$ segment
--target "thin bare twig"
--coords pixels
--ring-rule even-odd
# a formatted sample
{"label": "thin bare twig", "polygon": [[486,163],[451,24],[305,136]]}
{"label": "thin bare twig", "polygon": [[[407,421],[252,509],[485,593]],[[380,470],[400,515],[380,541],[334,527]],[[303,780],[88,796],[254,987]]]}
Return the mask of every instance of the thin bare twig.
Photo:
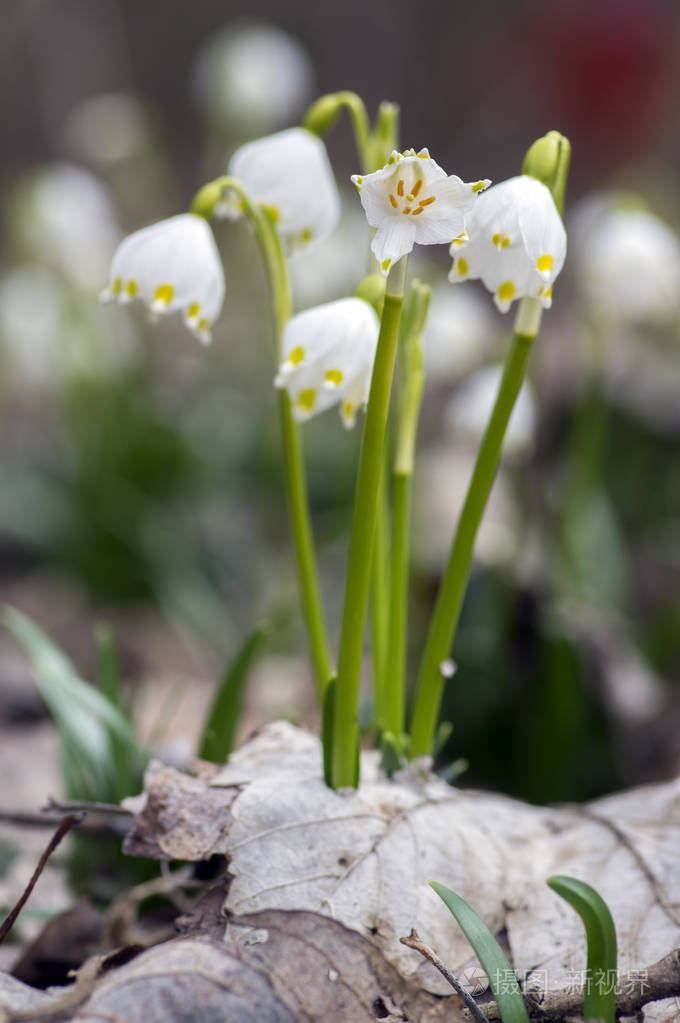
{"label": "thin bare twig", "polygon": [[37,866],[23,894],[0,926],[0,944],[4,941],[30,895],[48,860],[63,838],[73,827],[81,822],[84,814],[72,814],[62,819],[56,831],[41,856]]}
{"label": "thin bare twig", "polygon": [[50,797],[45,808],[47,810],[53,810],[67,813],[84,811],[90,813],[96,813],[114,815],[122,815],[128,817],[132,816],[132,812],[116,804],[92,801],[72,801],[60,802]]}
{"label": "thin bare twig", "polygon": [[412,929],[409,936],[399,938],[402,944],[415,950],[432,963],[463,1000],[466,1006],[477,1023],[488,1023],[487,1018],[470,993],[466,991],[457,979],[433,950],[420,939],[416,930]]}

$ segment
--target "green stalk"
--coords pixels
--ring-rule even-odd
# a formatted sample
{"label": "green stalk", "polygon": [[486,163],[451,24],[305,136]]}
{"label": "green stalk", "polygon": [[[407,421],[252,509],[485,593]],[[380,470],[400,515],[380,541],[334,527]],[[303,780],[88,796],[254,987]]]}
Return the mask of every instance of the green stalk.
{"label": "green stalk", "polygon": [[[320,702],[333,672],[333,667],[322,604],[310,517],[300,431],[293,418],[287,391],[279,390],[278,395],[288,507],[293,537],[302,607],[315,679]],[[280,360],[282,334],[291,312],[290,287],[286,263],[277,231],[265,208],[252,201],[238,180],[223,176],[201,188],[191,206],[191,211],[208,219],[227,188],[234,190],[239,196],[245,213],[253,224],[264,259],[272,295],[277,360]]]}
{"label": "green stalk", "polygon": [[476,536],[498,467],[507,426],[524,379],[531,346],[540,324],[541,307],[538,299],[523,299],[520,304],[512,343],[492,412],[482,441],[455,534],[447,566],[441,584],[420,665],[414,710],[411,724],[410,753],[412,757],[431,753],[444,682],[440,666],[449,656],[454,640],[471,563]]}
{"label": "green stalk", "polygon": [[429,305],[430,289],[414,279],[410,288],[403,315],[399,356],[399,392],[397,437],[393,481],[392,540],[390,562],[389,636],[387,670],[388,685],[379,720],[384,730],[391,733],[399,748],[405,727],[405,704],[408,598],[413,465],[419,413],[423,390],[424,380],[421,338]]}
{"label": "green stalk", "polygon": [[357,785],[356,757],[358,745],[358,731],[357,718],[364,633],[369,594],[374,537],[385,436],[403,295],[406,263],[405,256],[393,267],[388,278],[362,441],[357,481],[339,648],[331,758],[331,779],[334,788]]}
{"label": "green stalk", "polygon": [[387,446],[386,444],[380,478],[373,552],[370,607],[371,621],[371,640],[374,680],[374,714],[377,725],[382,728],[381,709],[384,705],[388,685],[387,665],[388,657],[390,586],[388,551],[389,521],[387,498]]}

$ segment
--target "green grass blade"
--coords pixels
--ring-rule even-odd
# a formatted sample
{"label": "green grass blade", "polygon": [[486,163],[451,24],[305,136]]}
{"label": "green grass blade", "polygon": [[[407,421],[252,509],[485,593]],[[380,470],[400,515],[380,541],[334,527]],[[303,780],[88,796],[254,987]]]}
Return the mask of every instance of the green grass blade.
{"label": "green grass blade", "polygon": [[112,735],[125,751],[129,763],[140,765],[143,759],[136,743],[129,723],[119,709],[102,693],[81,679],[70,661],[38,626],[16,609],[5,608],[0,615],[0,620],[14,636],[29,656],[39,691],[60,733],[65,785],[68,796],[72,798],[117,801],[132,791],[121,791],[111,740]]}
{"label": "green grass blade", "polygon": [[615,927],[609,908],[597,891],[585,882],[565,875],[554,875],[547,880],[547,884],[573,907],[580,916],[585,926],[587,943],[587,966],[583,1012],[584,1019],[602,1020],[606,1023],[614,1023],[616,1006],[617,948]]}
{"label": "green grass blade", "polygon": [[242,710],[243,696],[250,672],[270,631],[269,624],[263,623],[255,628],[242,645],[223,677],[204,727],[198,754],[202,759],[222,764],[233,750]]}
{"label": "green grass blade", "polygon": [[513,970],[495,938],[486,925],[468,903],[447,887],[431,880],[430,885],[443,901],[455,918],[473,949],[487,976],[502,1019],[504,1023],[529,1023],[529,1018],[522,995]]}

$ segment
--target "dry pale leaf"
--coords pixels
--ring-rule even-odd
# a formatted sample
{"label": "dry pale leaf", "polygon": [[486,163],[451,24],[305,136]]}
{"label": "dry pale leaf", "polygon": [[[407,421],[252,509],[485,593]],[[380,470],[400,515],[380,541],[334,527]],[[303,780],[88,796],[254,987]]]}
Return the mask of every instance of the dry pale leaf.
{"label": "dry pale leaf", "polygon": [[[332,792],[321,781],[321,746],[316,738],[283,722],[264,728],[213,777],[200,781],[159,765],[150,766],[144,795],[127,804],[137,811],[136,828],[127,843],[128,852],[198,860],[220,852],[228,857],[231,880],[224,908],[237,916],[272,909],[305,909],[325,914],[368,936],[401,973],[431,991],[444,992],[443,981],[431,965],[398,942],[412,927],[459,974],[472,959],[466,940],[427,882],[433,878],[462,894],[495,933],[506,932],[514,967],[534,985],[553,988],[573,984],[585,966],[584,937],[579,919],[544,883],[549,874],[567,873],[593,884],[610,904],[617,928],[621,970],[651,964],[680,943],[680,782],[638,789],[580,807],[536,808],[501,796],[453,789],[428,773],[426,762],[415,763],[392,782],[380,774],[376,754],[364,754],[360,789]],[[676,1020],[678,1007],[659,1003],[646,1009],[646,1020]]]}

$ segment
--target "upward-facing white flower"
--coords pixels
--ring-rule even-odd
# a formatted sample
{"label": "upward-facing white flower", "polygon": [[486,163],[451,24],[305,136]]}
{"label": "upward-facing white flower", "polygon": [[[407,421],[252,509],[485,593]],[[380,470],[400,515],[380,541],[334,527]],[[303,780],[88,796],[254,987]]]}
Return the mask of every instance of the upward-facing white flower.
{"label": "upward-facing white flower", "polygon": [[453,283],[479,278],[494,295],[494,300],[500,312],[507,312],[513,300],[523,297],[540,298],[544,308],[551,305],[552,285],[562,268],[566,254],[566,232],[549,189],[536,179],[522,174],[497,185],[480,197],[469,223],[467,235],[453,241],[450,252],[454,259],[449,278]]}
{"label": "upward-facing white flower", "polygon": [[417,153],[411,149],[401,153],[394,151],[384,168],[367,175],[353,175],[351,180],[357,188],[369,225],[378,228],[370,246],[383,274],[387,275],[392,265],[412,250],[414,244],[447,244],[466,230],[466,222],[476,202],[477,194],[491,183],[487,179],[467,184],[454,174],[450,176],[431,158],[426,148]]}
{"label": "upward-facing white flower", "polygon": [[379,330],[379,322],[375,309],[362,299],[352,297],[342,299],[306,310],[292,317],[285,328],[282,341],[283,360],[274,384],[280,388],[285,387],[290,396],[294,417],[300,422],[340,402],[340,415],[346,429],[354,425],[357,409],[367,401]]}
{"label": "upward-facing white flower", "polygon": [[[303,128],[292,128],[254,141],[239,148],[232,156],[227,173],[238,180],[253,199],[273,211],[278,232],[290,252],[329,235],[338,223],[340,212],[340,202],[334,177],[323,142],[319,138]],[[215,214],[235,219],[242,215],[241,201],[234,192],[227,191],[223,200],[215,209]]]}
{"label": "upward-facing white flower", "polygon": [[109,285],[101,294],[102,300],[116,300],[125,304],[139,297],[149,308],[154,316],[180,311],[189,330],[205,343],[211,340],[210,328],[221,310],[225,289],[223,269],[211,229],[202,217],[188,213],[167,219],[135,232],[124,239],[114,254]]}

